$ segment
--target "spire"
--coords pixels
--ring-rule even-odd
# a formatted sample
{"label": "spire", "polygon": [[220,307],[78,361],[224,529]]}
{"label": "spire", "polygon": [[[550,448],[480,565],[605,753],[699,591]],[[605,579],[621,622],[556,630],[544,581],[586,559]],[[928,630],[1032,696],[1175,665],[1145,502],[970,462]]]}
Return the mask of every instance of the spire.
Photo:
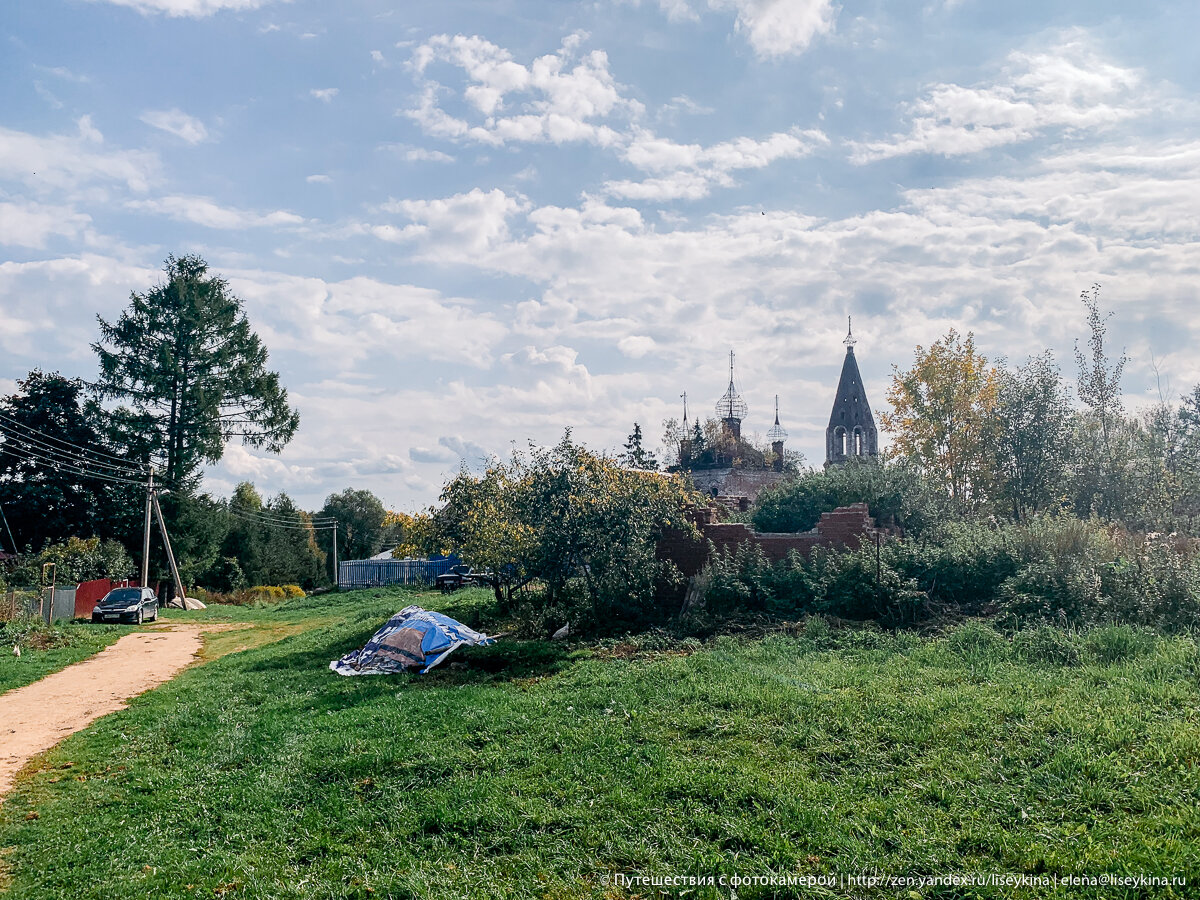
{"label": "spire", "polygon": [[683,401],[683,426],[686,432],[688,422],[687,399],[687,395],[686,391],[680,395]]}
{"label": "spire", "polygon": [[767,437],[772,444],[784,442],[788,436],[786,430],[780,425],[778,395],[775,395],[775,418],[773,427],[768,432]]}
{"label": "spire", "polygon": [[730,356],[730,369],[729,384],[726,392],[717,403],[716,412],[719,418],[728,423],[735,419],[738,423],[749,413],[747,405],[740,395],[735,386],[734,366],[734,354],[731,349]]}
{"label": "spire", "polygon": [[878,453],[878,435],[854,351],[855,340],[850,327],[851,323],[848,317],[848,333],[844,343],[847,349],[827,430],[827,446],[826,465],[843,462],[852,457],[876,457]]}

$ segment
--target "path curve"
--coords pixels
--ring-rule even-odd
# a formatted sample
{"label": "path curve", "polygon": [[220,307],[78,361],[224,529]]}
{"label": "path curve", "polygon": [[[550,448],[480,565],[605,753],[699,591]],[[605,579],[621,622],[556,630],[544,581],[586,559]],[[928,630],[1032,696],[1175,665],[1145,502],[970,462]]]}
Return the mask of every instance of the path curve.
{"label": "path curve", "polygon": [[124,636],[94,656],[46,676],[37,682],[0,694],[0,801],[12,786],[18,772],[34,757],[107,714],[125,708],[129,699],[167,681],[195,660],[202,646],[201,632],[221,629],[220,625],[172,624],[157,628],[147,628]]}

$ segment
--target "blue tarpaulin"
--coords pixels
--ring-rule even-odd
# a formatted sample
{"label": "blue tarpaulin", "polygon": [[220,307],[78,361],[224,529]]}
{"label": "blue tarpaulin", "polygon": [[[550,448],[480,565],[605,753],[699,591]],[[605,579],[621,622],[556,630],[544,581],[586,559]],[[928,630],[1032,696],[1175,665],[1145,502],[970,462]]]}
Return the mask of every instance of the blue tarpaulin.
{"label": "blue tarpaulin", "polygon": [[398,673],[411,668],[419,668],[422,674],[442,662],[451,652],[463,645],[491,645],[494,640],[440,613],[428,611],[418,606],[408,606],[392,617],[360,650],[354,651],[330,663],[330,668],[339,674],[348,676]]}

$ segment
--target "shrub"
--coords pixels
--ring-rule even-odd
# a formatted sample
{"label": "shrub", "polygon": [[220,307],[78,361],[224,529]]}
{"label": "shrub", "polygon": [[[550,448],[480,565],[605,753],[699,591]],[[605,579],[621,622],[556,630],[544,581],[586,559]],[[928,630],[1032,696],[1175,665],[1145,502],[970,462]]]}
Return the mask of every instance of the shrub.
{"label": "shrub", "polygon": [[305,597],[306,593],[300,586],[292,584],[281,585],[281,587],[283,594],[286,599],[292,599]]}
{"label": "shrub", "polygon": [[1012,639],[1013,654],[1019,659],[1029,664],[1071,667],[1078,666],[1081,661],[1080,641],[1074,633],[1055,627],[1042,625],[1032,629],[1024,629],[1015,633]]}
{"label": "shrub", "polygon": [[852,503],[866,502],[874,516],[883,524],[895,524],[917,535],[947,515],[947,504],[942,492],[921,475],[917,468],[904,461],[893,462],[865,459],[854,460],[823,470],[809,470],[794,480],[761,493],[751,519],[759,531],[776,532],[796,532],[809,530],[815,526],[821,514]]}
{"label": "shrub", "polygon": [[1156,641],[1154,634],[1126,625],[1111,625],[1097,628],[1087,633],[1084,640],[1086,650],[1090,656],[1100,663],[1108,665],[1127,661],[1151,653],[1154,648]]}
{"label": "shrub", "polygon": [[43,564],[55,564],[55,581],[61,585],[103,578],[121,579],[132,575],[136,570],[135,564],[123,546],[115,541],[94,538],[83,539],[72,537],[63,543],[46,546],[36,557],[27,557],[25,563],[12,573],[12,584],[30,588],[41,583]]}
{"label": "shrub", "polygon": [[974,667],[989,665],[1006,660],[1009,655],[1009,644],[1005,637],[989,625],[975,621],[958,626],[945,636],[945,648],[954,656]]}
{"label": "shrub", "polygon": [[874,547],[849,552],[816,547],[808,559],[794,552],[784,561],[771,563],[757,544],[742,544],[735,553],[716,554],[700,577],[705,587],[705,604],[707,616],[732,616],[748,613],[766,614],[780,618],[792,618],[816,612],[854,620],[877,619],[891,626],[917,621],[924,613],[926,597],[914,580],[892,566],[886,558],[877,558]]}
{"label": "shrub", "polygon": [[246,577],[238,560],[233,557],[225,556],[219,558],[202,578],[206,585],[216,591],[224,593],[241,590],[246,586]]}
{"label": "shrub", "polygon": [[270,600],[282,600],[286,598],[286,593],[283,587],[260,585],[249,588],[248,593],[255,596],[257,599]]}
{"label": "shrub", "polygon": [[888,561],[876,556],[875,548],[863,548],[852,551],[828,551],[823,548],[815,548],[809,565],[820,574],[821,595],[817,605],[818,611],[844,618],[859,620],[875,619],[890,625],[900,625],[914,622],[922,616],[927,598],[915,580],[894,568]]}

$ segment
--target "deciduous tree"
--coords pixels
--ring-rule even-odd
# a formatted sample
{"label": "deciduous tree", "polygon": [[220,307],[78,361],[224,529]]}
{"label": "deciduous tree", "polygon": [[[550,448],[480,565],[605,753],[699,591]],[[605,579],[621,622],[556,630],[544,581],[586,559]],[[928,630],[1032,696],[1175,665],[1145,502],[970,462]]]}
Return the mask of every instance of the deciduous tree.
{"label": "deciduous tree", "polygon": [[1050,507],[1063,495],[1071,453],[1073,414],[1060,374],[1050,354],[1032,357],[1021,367],[1012,370],[1002,366],[995,369],[996,401],[992,416],[992,428],[985,432],[990,435],[995,459],[997,502],[1019,520]]}
{"label": "deciduous tree", "polygon": [[953,329],[927,349],[917,346],[913,368],[903,372],[895,367],[888,399],[893,409],[881,416],[883,427],[892,432],[894,449],[918,462],[929,475],[944,482],[951,498],[961,505],[974,507],[987,498],[994,477],[988,443],[988,432],[996,403],[996,378],[986,359],[975,350],[973,333],[963,338]]}

